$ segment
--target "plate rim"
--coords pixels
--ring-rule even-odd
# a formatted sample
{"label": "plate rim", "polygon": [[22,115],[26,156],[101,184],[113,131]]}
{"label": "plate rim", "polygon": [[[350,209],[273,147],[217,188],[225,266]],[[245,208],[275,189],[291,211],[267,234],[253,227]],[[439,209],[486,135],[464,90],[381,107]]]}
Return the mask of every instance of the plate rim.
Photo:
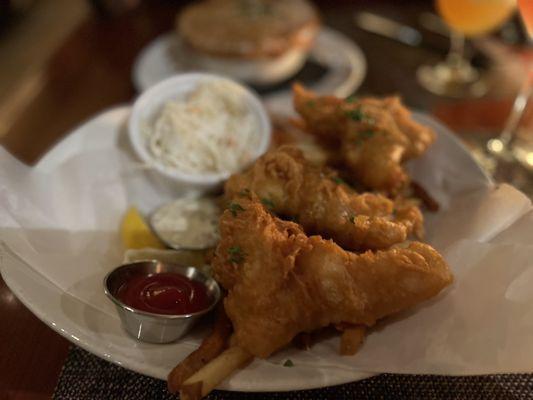
{"label": "plate rim", "polygon": [[[333,36],[339,38],[344,45],[350,45],[352,51],[358,60],[359,66],[357,71],[352,71],[348,79],[337,90],[342,90],[342,93],[348,95],[358,90],[364,81],[367,75],[368,63],[365,55],[361,47],[352,39],[343,32],[326,25],[324,25],[320,28],[319,35]],[[142,74],[142,66],[153,49],[163,45],[177,35],[176,31],[169,30],[160,34],[147,43],[139,52],[134,61],[131,71],[131,80],[137,93],[141,93],[149,88],[143,83]],[[284,90],[279,90],[261,97],[267,101],[275,99],[283,94]],[[175,74],[185,73],[191,71],[176,71]],[[352,88],[348,91],[346,87]],[[245,81],[243,84],[248,85]]]}

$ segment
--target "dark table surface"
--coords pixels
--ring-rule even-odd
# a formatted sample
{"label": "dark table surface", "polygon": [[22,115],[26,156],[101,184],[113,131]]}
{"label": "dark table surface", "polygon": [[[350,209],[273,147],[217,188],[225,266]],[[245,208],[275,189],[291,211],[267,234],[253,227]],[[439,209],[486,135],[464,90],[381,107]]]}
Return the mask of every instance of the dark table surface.
{"label": "dark table surface", "polygon": [[[130,78],[133,61],[140,50],[156,36],[171,29],[181,2],[153,0],[126,14],[106,19],[94,14],[87,18],[76,30],[71,33],[59,49],[52,55],[46,71],[44,85],[2,140],[2,145],[24,162],[32,165],[56,142],[72,128],[95,113],[113,105],[130,102],[136,95]],[[430,46],[413,48],[358,29],[353,22],[353,13],[367,8],[416,26],[419,12],[431,9],[429,2],[377,1],[323,1],[319,3],[326,24],[332,26],[353,38],[365,52],[369,65],[368,74],[359,92],[375,94],[400,93],[408,105],[434,113],[457,130],[467,134],[494,134],[501,126],[509,108],[513,90],[501,93],[496,91],[484,99],[459,101],[437,97],[427,92],[416,83],[415,70],[420,64],[437,62],[445,55],[447,38],[425,32],[431,42]],[[0,280],[0,313],[3,321],[0,325],[0,399],[6,394],[10,399],[33,399],[50,398],[68,351],[69,343],[51,330],[29,312]]]}

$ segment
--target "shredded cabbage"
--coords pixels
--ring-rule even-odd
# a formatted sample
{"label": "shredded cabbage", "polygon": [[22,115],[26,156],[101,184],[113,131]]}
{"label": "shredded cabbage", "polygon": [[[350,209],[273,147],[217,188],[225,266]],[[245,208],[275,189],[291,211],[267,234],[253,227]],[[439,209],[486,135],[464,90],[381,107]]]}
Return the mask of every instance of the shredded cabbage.
{"label": "shredded cabbage", "polygon": [[202,82],[185,100],[174,100],[166,103],[152,124],[145,123],[142,129],[149,149],[155,160],[170,168],[189,173],[234,173],[252,160],[254,151],[259,143],[259,123],[256,115],[252,112],[241,91],[236,89],[231,83],[215,80]]}

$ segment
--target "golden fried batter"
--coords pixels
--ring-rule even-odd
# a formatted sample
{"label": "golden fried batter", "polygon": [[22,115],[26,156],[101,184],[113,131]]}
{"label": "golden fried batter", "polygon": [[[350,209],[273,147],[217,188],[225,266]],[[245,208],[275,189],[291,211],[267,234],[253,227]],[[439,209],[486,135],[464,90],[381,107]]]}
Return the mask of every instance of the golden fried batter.
{"label": "golden fried batter", "polygon": [[336,149],[340,147],[341,160],[349,170],[355,181],[359,182],[371,189],[396,194],[408,183],[409,179],[401,164],[405,160],[421,155],[435,139],[435,134],[431,129],[420,124],[413,120],[409,111],[401,103],[397,97],[388,97],[383,99],[367,98],[345,100],[331,96],[318,96],[299,85],[294,85],[294,107],[304,120],[309,131]]}
{"label": "golden fried batter", "polygon": [[333,239],[342,247],[353,250],[386,248],[396,243],[403,242],[412,233],[423,235],[423,216],[415,203],[404,200],[394,202],[382,195],[369,193],[358,194],[337,178],[333,172],[310,164],[305,158],[301,150],[291,146],[283,146],[268,153],[255,162],[251,168],[243,173],[234,175],[226,182],[225,189],[226,197],[233,202],[230,206],[238,209],[240,198],[255,194],[273,211],[278,215],[291,217],[301,224],[307,232],[319,234]]}
{"label": "golden fried batter", "polygon": [[334,243],[317,236],[307,237],[298,224],[280,220],[268,212],[259,202],[242,199],[240,212],[225,211],[220,221],[221,237],[213,263],[215,278],[229,291],[224,303],[226,311],[233,324],[238,345],[255,356],[266,357],[285,346],[300,332],[308,332],[333,324],[349,323],[371,326],[379,319],[413,306],[438,294],[441,290],[452,282],[452,276],[443,258],[430,246],[417,242],[410,244],[408,248],[392,248],[386,251],[369,252],[359,255],[344,251]]}

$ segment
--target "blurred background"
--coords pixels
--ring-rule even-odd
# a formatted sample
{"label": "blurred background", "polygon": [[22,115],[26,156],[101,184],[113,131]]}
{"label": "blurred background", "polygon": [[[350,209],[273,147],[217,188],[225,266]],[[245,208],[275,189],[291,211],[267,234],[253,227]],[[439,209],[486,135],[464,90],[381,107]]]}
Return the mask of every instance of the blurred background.
{"label": "blurred background", "polygon": [[[530,106],[532,49],[526,25],[533,15],[533,0],[314,0],[322,24],[317,38],[301,66],[269,83],[250,82],[272,109],[284,109],[291,81],[298,80],[324,93],[374,95],[399,94],[409,107],[428,113],[444,122],[467,145],[482,167],[498,181],[510,182],[533,197],[533,112]],[[130,103],[143,89],[170,74],[186,71],[188,56],[175,49],[180,33],[176,28],[176,19],[182,9],[198,1],[174,0],[0,0],[0,144],[25,163],[33,165],[58,141],[80,123],[110,107]],[[18,319],[16,324],[5,324],[0,333],[0,341],[15,350],[0,360],[0,389],[21,390],[21,398],[28,398],[27,393],[40,393],[49,399],[68,350],[68,343],[35,319],[0,282],[0,296]],[[248,13],[266,13],[260,0],[219,0],[237,3]],[[208,33],[210,26],[195,27]]]}
{"label": "blurred background", "polygon": [[[408,106],[431,113],[448,125],[468,144],[481,164],[498,179],[512,182],[527,192],[532,194],[530,169],[533,164],[533,148],[529,144],[531,133],[528,74],[532,53],[526,27],[518,12],[516,0],[440,0],[436,1],[350,0],[316,0],[315,4],[320,14],[322,25],[342,34],[354,43],[366,58],[366,70],[361,75],[362,83],[353,89],[358,93],[380,95],[393,93],[400,94]],[[181,0],[5,0],[0,5],[0,141],[13,153],[27,163],[34,163],[72,127],[99,111],[116,104],[130,102],[143,87],[136,80],[134,68],[142,50],[162,34],[175,31],[176,16],[182,8],[194,2]],[[308,61],[298,73],[273,86],[255,86],[265,96],[296,79],[308,83],[323,79],[334,62],[324,66]],[[526,0],[520,3],[522,14],[527,16],[533,2]],[[511,150],[519,141],[519,150]],[[332,49],[329,58],[336,59]],[[339,60],[343,54],[339,46]]]}

